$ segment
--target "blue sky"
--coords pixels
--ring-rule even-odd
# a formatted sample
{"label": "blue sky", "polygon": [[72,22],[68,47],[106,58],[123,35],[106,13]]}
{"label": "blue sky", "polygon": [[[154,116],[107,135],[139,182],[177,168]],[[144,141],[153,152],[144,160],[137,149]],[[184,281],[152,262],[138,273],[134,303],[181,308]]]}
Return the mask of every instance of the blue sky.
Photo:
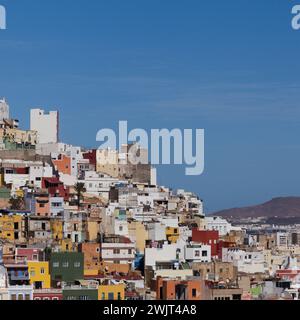
{"label": "blue sky", "polygon": [[24,128],[29,126],[29,108],[42,106],[47,109],[59,108],[61,115],[61,138],[65,142],[92,147],[96,147],[95,135],[100,128],[116,128],[119,120],[129,120],[129,128],[204,128],[206,132],[206,155],[205,172],[201,177],[185,177],[184,167],[171,166],[159,168],[159,183],[176,188],[180,187],[195,191],[205,202],[206,211],[259,203],[276,196],[299,195],[300,133],[300,107],[298,94],[300,86],[300,31],[294,31],[291,27],[291,8],[298,1],[276,0],[187,0],[108,0],[75,0],[0,0],[0,4],[6,5],[8,29],[0,32],[0,96],[6,96],[11,106],[12,114],[20,119]]}

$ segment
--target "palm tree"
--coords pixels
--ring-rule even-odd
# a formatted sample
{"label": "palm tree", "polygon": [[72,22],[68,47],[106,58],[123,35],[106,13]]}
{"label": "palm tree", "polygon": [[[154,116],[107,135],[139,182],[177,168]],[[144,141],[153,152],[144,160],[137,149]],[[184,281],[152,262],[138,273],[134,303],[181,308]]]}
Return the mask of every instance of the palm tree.
{"label": "palm tree", "polygon": [[76,190],[77,198],[77,203],[78,209],[80,208],[81,200],[83,197],[83,193],[87,192],[86,191],[85,184],[83,183],[76,183],[74,186],[75,192]]}

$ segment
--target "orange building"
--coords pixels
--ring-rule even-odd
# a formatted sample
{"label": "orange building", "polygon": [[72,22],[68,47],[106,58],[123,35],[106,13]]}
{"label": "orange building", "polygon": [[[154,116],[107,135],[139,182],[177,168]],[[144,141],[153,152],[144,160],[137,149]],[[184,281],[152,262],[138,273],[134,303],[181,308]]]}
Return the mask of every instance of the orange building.
{"label": "orange building", "polygon": [[71,175],[71,158],[67,156],[63,155],[59,155],[57,159],[58,160],[52,159],[53,165],[54,165],[56,170],[60,173],[64,174]]}
{"label": "orange building", "polygon": [[99,243],[93,243],[83,243],[79,244],[78,250],[84,254],[84,275],[87,276],[97,275],[101,273],[106,273],[108,274],[116,272],[121,273],[125,273],[127,274],[130,270],[130,264],[119,264],[106,262],[101,260],[101,248]]}
{"label": "orange building", "polygon": [[167,278],[157,277],[156,284],[156,299],[159,300],[204,300],[204,290],[205,284],[203,280],[196,279],[186,280],[171,279]]}
{"label": "orange building", "polygon": [[50,208],[49,195],[47,194],[43,194],[45,195],[40,195],[35,198],[35,215],[40,216],[50,216]]}

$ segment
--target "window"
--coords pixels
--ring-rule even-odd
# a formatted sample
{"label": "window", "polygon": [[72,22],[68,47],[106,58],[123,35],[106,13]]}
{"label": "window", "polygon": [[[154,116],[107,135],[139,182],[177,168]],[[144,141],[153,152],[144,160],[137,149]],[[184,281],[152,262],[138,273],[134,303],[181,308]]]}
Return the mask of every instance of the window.
{"label": "window", "polygon": [[197,291],[194,287],[192,290],[192,297],[196,297],[197,295]]}
{"label": "window", "polygon": [[199,250],[195,250],[195,257],[200,257],[200,251]]}
{"label": "window", "polygon": [[118,300],[121,300],[121,294],[122,293],[118,292]]}
{"label": "window", "polygon": [[45,274],[45,269],[43,268],[41,268],[40,271],[41,274]]}
{"label": "window", "polygon": [[100,248],[98,248],[100,247],[96,248],[96,252],[99,253],[100,252]]}
{"label": "window", "polygon": [[52,207],[60,207],[61,205],[61,203],[57,202],[53,202],[52,205]]}
{"label": "window", "polygon": [[59,262],[54,262],[53,264],[53,268],[59,268]]}
{"label": "window", "polygon": [[202,251],[202,257],[207,257],[208,254],[207,251]]}
{"label": "window", "polygon": [[108,300],[114,300],[114,293],[110,292],[108,294]]}
{"label": "window", "polygon": [[113,252],[115,254],[120,254],[120,250],[118,249],[114,249]]}
{"label": "window", "polygon": [[128,254],[131,255],[132,253],[132,249],[128,249]]}
{"label": "window", "polygon": [[80,262],[74,262],[74,267],[76,268],[80,268],[81,264]]}
{"label": "window", "polygon": [[63,261],[62,267],[64,268],[68,268],[69,267],[69,263],[65,261],[64,263]]}

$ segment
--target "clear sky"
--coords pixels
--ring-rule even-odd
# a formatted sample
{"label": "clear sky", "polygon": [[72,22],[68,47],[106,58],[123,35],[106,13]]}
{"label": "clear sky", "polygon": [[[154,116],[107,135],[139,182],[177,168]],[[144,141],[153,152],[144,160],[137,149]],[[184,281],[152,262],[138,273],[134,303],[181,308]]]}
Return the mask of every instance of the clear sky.
{"label": "clear sky", "polygon": [[129,120],[129,128],[204,128],[206,132],[206,151],[205,174],[197,177],[184,176],[184,167],[159,167],[159,183],[176,188],[181,187],[196,192],[205,202],[205,210],[210,211],[262,202],[276,196],[300,195],[300,103],[300,31],[294,31],[291,27],[291,8],[300,1],[283,0],[98,0],[0,0],[0,4],[6,5],[8,29],[0,32],[0,95],[7,98],[11,107],[13,116],[19,118],[23,127],[28,128],[30,108],[42,106],[46,109],[59,108],[61,115],[61,138],[65,142],[92,147],[97,147],[95,137],[98,130],[105,127],[116,128],[119,120]]}

